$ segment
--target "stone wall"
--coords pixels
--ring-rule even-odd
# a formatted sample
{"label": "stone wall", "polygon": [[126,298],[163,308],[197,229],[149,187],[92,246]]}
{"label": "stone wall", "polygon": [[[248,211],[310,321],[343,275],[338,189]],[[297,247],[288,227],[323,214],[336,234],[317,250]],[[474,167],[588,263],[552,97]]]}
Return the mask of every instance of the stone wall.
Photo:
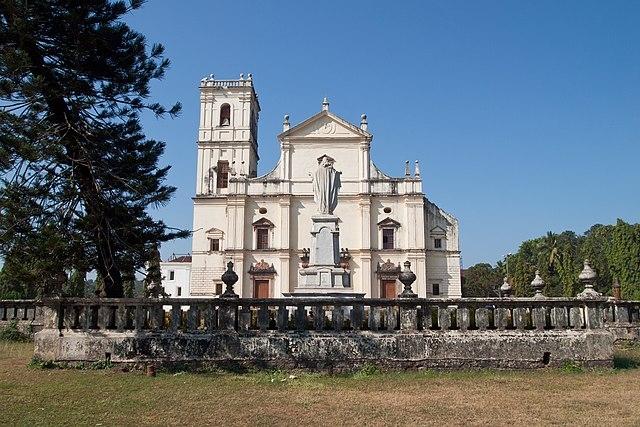
{"label": "stone wall", "polygon": [[45,328],[35,335],[35,355],[43,359],[70,362],[92,362],[108,359],[115,363],[141,364],[145,363],[206,365],[220,367],[280,368],[331,371],[353,370],[364,364],[373,364],[385,369],[450,368],[537,368],[570,362],[589,367],[612,365],[615,335],[605,325],[607,306],[606,300],[549,299],[399,299],[395,300],[327,298],[305,299],[221,299],[211,300],[178,299],[56,300],[45,302],[44,312]]}

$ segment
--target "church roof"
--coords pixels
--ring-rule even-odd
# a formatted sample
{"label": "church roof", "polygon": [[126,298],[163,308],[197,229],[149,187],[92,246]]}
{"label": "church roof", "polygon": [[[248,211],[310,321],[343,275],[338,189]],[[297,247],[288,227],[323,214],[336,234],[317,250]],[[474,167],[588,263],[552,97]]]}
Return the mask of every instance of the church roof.
{"label": "church roof", "polygon": [[356,134],[368,139],[372,139],[373,135],[367,131],[360,128],[354,125],[342,118],[334,114],[328,110],[323,110],[318,113],[308,118],[302,122],[279,134],[278,137],[280,140],[284,138],[293,136],[304,128],[317,121],[325,117],[329,118]]}

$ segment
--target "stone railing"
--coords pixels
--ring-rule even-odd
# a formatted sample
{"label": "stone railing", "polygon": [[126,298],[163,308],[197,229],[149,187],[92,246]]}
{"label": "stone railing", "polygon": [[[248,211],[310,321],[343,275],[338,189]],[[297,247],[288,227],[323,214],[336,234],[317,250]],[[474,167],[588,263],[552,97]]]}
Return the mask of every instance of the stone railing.
{"label": "stone railing", "polygon": [[212,76],[206,76],[201,80],[200,85],[202,87],[210,86],[208,87],[249,87],[253,86],[252,74],[248,74],[247,78],[241,75],[240,79],[230,79],[224,80],[216,79]]}
{"label": "stone railing", "polygon": [[61,299],[42,301],[48,310],[47,327],[68,330],[92,331],[97,330],[196,333],[215,333],[219,331],[254,332],[355,332],[359,331],[394,332],[495,331],[510,330],[531,331],[604,329],[605,314],[614,311],[620,314],[626,305],[616,305],[615,309],[607,308],[605,300],[588,300],[555,298],[539,299],[418,299],[352,299],[351,298],[319,298],[241,299],[235,298],[197,299]]}
{"label": "stone railing", "polygon": [[35,355],[43,359],[84,363],[107,359],[119,363],[151,363],[155,364],[194,363],[198,365],[297,368],[332,371],[353,369],[365,363],[396,369],[412,369],[420,367],[456,368],[464,367],[527,368],[559,365],[567,361],[589,366],[610,366],[613,359],[613,335],[604,326],[606,303],[604,299],[422,299],[416,298],[380,299],[322,298],[243,299],[237,298],[202,299],[55,299],[43,301],[44,329],[35,335]]}
{"label": "stone railing", "polygon": [[616,340],[621,340],[640,341],[640,301],[613,300],[608,302],[604,314],[605,325],[614,333]]}
{"label": "stone railing", "polygon": [[15,321],[20,331],[30,335],[42,329],[42,322],[43,320],[42,311],[37,301],[33,300],[0,300],[0,327],[5,327]]}

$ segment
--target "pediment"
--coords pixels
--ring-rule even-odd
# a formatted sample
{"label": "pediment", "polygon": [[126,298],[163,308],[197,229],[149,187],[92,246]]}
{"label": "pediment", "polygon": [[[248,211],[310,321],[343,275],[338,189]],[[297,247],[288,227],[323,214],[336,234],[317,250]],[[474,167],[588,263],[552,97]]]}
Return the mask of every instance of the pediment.
{"label": "pediment", "polygon": [[446,230],[439,226],[435,226],[437,227],[433,227],[430,231],[430,234],[436,236],[442,236],[446,235]]}
{"label": "pediment", "polygon": [[278,139],[303,139],[307,138],[312,139],[326,139],[330,138],[337,139],[348,139],[352,138],[363,139],[369,139],[373,136],[369,132],[365,131],[328,111],[322,111],[279,135]]}

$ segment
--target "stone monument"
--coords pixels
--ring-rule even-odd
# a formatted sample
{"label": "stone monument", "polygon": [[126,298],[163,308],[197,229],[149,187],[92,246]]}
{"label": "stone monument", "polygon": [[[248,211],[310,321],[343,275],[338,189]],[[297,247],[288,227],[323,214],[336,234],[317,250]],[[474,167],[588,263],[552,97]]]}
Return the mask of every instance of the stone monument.
{"label": "stone monument", "polygon": [[318,168],[312,175],[313,182],[314,200],[319,211],[311,218],[312,222],[311,227],[312,243],[309,253],[308,265],[299,271],[299,282],[293,293],[298,296],[305,295],[327,295],[338,294],[348,296],[361,296],[365,294],[354,294],[351,287],[349,266],[341,261],[341,254],[344,259],[344,252],[340,252],[339,237],[339,218],[333,213],[338,203],[338,192],[341,185],[340,178],[341,173],[333,168],[335,160],[326,154],[318,158]]}

